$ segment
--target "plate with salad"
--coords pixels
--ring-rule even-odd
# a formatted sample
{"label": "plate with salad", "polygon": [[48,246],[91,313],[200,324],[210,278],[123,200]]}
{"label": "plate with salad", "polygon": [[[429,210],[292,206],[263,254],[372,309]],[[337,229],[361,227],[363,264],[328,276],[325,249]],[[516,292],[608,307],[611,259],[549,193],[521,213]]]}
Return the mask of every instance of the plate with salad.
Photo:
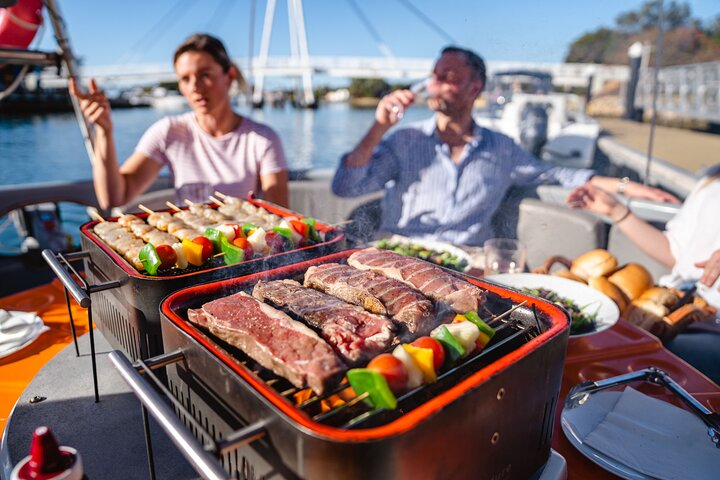
{"label": "plate with salad", "polygon": [[394,235],[394,236],[376,241],[370,245],[380,249],[390,250],[394,252],[423,259],[444,267],[461,272],[466,272],[471,268],[469,255],[461,249],[449,243],[419,239]]}
{"label": "plate with salad", "polygon": [[526,273],[518,273],[516,274],[504,274],[490,275],[484,278],[496,283],[514,288],[530,295],[543,298],[559,305],[567,311],[571,318],[570,337],[577,337],[594,334],[606,330],[616,323],[620,313],[616,304],[608,297],[602,293],[584,284],[557,276]]}

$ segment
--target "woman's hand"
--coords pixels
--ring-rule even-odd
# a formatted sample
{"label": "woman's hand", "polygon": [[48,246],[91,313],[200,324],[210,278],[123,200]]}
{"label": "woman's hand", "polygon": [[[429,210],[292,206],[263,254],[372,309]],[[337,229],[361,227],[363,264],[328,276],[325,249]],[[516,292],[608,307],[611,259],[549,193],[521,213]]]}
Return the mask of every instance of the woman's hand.
{"label": "woman's hand", "polygon": [[593,185],[589,182],[581,186],[576,188],[570,193],[566,199],[566,203],[572,208],[580,208],[588,210],[601,215],[604,215],[615,221],[627,215],[627,207],[617,200],[613,195],[602,189]]}
{"label": "woman's hand", "polygon": [[[695,266],[704,270],[699,281],[710,288],[720,276],[720,249],[714,252],[707,260],[695,263]],[[718,290],[720,290],[719,286]]]}
{"label": "woman's hand", "polygon": [[80,107],[85,117],[93,124],[107,133],[111,132],[112,128],[111,110],[109,102],[105,94],[97,86],[94,79],[90,79],[89,86],[89,92],[86,93],[79,90],[75,78],[69,78],[69,93],[80,100]]}
{"label": "woman's hand", "polygon": [[680,200],[672,194],[658,188],[647,186],[640,183],[631,181],[625,186],[624,195],[630,198],[634,198],[645,199],[658,202],[665,202],[675,204],[681,204]]}
{"label": "woman's hand", "polygon": [[400,90],[396,90],[384,96],[380,101],[377,107],[375,116],[377,123],[386,127],[390,127],[396,124],[403,116],[405,109],[414,102],[415,96],[410,90],[404,89]]}

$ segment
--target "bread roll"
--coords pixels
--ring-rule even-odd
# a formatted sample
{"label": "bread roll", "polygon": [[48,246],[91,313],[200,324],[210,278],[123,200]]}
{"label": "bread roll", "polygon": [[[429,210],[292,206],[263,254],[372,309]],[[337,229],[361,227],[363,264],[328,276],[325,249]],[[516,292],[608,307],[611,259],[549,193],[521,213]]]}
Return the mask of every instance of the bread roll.
{"label": "bread roll", "polygon": [[593,277],[588,281],[588,285],[606,295],[615,302],[621,312],[623,312],[627,307],[629,301],[623,292],[605,277]]}
{"label": "bread roll", "polygon": [[608,280],[620,289],[631,301],[637,299],[646,290],[653,286],[653,279],[650,273],[641,265],[634,263],[629,263],[608,277]]}
{"label": "bread roll", "polygon": [[594,277],[599,277],[608,275],[617,268],[617,259],[609,251],[602,249],[596,249],[585,253],[576,258],[572,263],[571,272],[586,281]]}
{"label": "bread roll", "polygon": [[626,320],[649,332],[654,334],[659,337],[664,333],[667,328],[667,324],[663,319],[668,313],[668,309],[662,305],[649,300],[643,300],[637,299],[631,302],[624,314]]}
{"label": "bread roll", "polygon": [[570,271],[566,269],[564,269],[553,273],[553,275],[560,277],[565,278],[582,283],[586,283],[586,281],[582,278],[574,274]]}
{"label": "bread roll", "polygon": [[642,293],[639,298],[641,300],[650,300],[663,305],[670,310],[673,310],[679,301],[680,297],[677,291],[673,289],[661,287],[651,287]]}

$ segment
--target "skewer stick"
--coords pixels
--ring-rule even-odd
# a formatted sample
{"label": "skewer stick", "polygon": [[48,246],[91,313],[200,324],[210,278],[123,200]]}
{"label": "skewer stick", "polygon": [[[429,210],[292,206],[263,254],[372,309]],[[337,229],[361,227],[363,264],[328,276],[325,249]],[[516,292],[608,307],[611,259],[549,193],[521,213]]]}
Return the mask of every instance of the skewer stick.
{"label": "skewer stick", "polygon": [[221,257],[225,255],[225,252],[220,252],[218,253],[213,255],[213,258],[217,258]]}
{"label": "skewer stick", "polygon": [[215,191],[214,194],[218,197],[222,199],[226,199],[228,196],[218,191]]}
{"label": "skewer stick", "polygon": [[88,214],[93,218],[101,222],[105,222],[106,221],[98,211],[93,207],[94,208],[88,208]]}
{"label": "skewer stick", "polygon": [[146,213],[150,214],[154,214],[155,212],[142,204],[138,204],[138,208]]}
{"label": "skewer stick", "polygon": [[184,199],[184,203],[191,207],[195,205],[196,205],[196,203],[191,201],[188,199]]}
{"label": "skewer stick", "polygon": [[209,198],[211,201],[221,206],[225,206],[225,203],[221,200],[211,195],[210,194]]}
{"label": "skewer stick", "polygon": [[175,205],[171,202],[170,201],[166,201],[166,205],[172,209],[179,212],[180,211],[182,211],[182,209]]}
{"label": "skewer stick", "polygon": [[330,224],[329,227],[333,227],[332,228],[345,225],[350,224],[355,222],[355,220],[349,219],[347,220],[346,220],[334,223],[335,224]]}
{"label": "skewer stick", "polygon": [[500,320],[505,317],[509,315],[513,312],[527,303],[526,299],[520,303],[514,306],[505,312],[497,316],[492,317],[491,321],[492,320]]}

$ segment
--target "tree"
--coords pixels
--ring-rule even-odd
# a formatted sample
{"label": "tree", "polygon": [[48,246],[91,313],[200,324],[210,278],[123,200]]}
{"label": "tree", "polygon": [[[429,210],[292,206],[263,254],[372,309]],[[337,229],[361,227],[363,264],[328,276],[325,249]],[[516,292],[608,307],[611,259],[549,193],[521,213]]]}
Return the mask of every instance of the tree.
{"label": "tree", "polygon": [[[625,33],[637,33],[644,30],[655,28],[658,26],[660,15],[660,1],[656,0],[649,0],[642,5],[639,10],[624,12],[616,17],[616,23],[619,30]],[[690,24],[692,22],[690,6],[686,2],[680,3],[672,1],[663,8],[663,29],[670,30]]]}
{"label": "tree", "polygon": [[353,78],[349,88],[350,95],[355,98],[364,97],[369,97],[380,98],[390,91],[390,87],[388,83],[381,79]]}
{"label": "tree", "polygon": [[605,63],[609,53],[614,50],[620,37],[619,33],[607,28],[601,28],[593,32],[587,33],[571,44],[568,54],[566,55],[565,62],[570,63]]}

